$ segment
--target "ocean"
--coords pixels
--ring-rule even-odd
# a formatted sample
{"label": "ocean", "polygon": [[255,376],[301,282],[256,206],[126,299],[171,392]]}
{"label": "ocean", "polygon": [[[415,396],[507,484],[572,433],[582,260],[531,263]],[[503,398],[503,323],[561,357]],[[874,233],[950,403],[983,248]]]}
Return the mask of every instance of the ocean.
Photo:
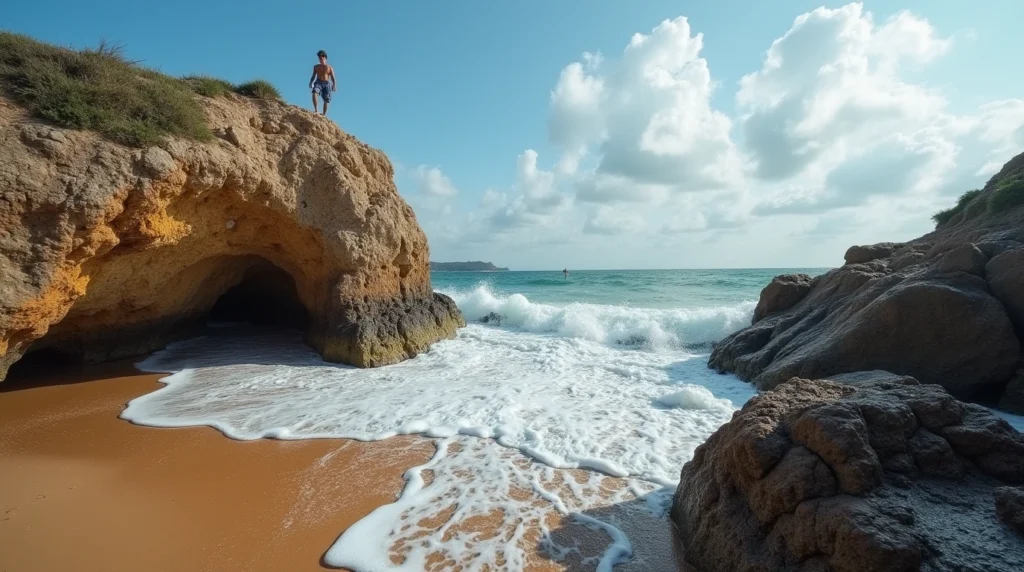
{"label": "ocean", "polygon": [[[334,437],[371,441],[414,433],[436,441],[437,453],[423,466],[408,468],[403,494],[393,503],[379,508],[340,535],[323,557],[327,564],[362,570],[423,570],[438,562],[458,563],[469,569],[520,569],[540,550],[554,560],[579,560],[587,569],[610,570],[614,564],[636,559],[645,535],[632,532],[638,522],[665,523],[680,469],[697,447],[756,392],[749,384],[706,368],[711,343],[748,324],[760,291],[776,274],[792,272],[820,273],[826,269],[758,269],[744,270],[572,271],[566,280],[560,272],[432,273],[433,288],[454,298],[468,322],[455,339],[442,341],[415,359],[384,368],[360,369],[324,362],[294,333],[223,323],[206,336],[173,344],[138,364],[144,370],[170,373],[162,389],[132,400],[120,416],[135,423],[166,427],[209,425],[233,439],[301,439]],[[604,533],[608,542],[590,555],[552,524],[560,518]],[[486,523],[486,534],[468,523]]]}

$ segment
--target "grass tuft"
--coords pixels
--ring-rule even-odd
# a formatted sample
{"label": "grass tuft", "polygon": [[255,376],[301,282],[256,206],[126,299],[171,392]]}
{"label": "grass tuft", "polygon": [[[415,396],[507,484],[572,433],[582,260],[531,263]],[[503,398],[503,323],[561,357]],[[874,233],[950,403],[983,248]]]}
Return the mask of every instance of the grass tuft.
{"label": "grass tuft", "polygon": [[996,184],[996,188],[989,200],[989,210],[993,213],[998,213],[1020,205],[1024,205],[1024,175],[1018,174],[1017,176],[1005,179]]}
{"label": "grass tuft", "polygon": [[250,97],[266,99],[273,99],[280,100],[281,96],[279,92],[273,84],[265,80],[258,79],[235,86],[234,91],[239,94]]}
{"label": "grass tuft", "polygon": [[0,32],[0,91],[28,109],[35,116],[49,120],[62,127],[95,130],[115,142],[137,147],[153,145],[167,134],[200,140],[212,138],[202,109],[186,82],[145,68],[124,58],[122,47],[101,42],[96,48],[77,51],[45,44],[23,35]]}
{"label": "grass tuft", "polygon": [[229,82],[215,77],[198,75],[199,76],[187,76],[182,79],[195,93],[207,97],[217,97],[225,95],[234,91],[234,87]]}
{"label": "grass tuft", "polygon": [[945,224],[955,216],[964,210],[974,199],[980,195],[982,191],[979,189],[964,192],[959,198],[956,205],[953,207],[939,211],[932,216],[933,221],[940,226]]}

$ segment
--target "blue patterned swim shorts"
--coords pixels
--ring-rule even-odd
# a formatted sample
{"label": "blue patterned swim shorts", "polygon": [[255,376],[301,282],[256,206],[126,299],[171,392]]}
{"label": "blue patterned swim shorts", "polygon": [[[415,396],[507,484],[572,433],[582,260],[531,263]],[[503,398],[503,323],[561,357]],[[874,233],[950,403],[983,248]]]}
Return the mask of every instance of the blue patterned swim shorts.
{"label": "blue patterned swim shorts", "polygon": [[325,103],[330,103],[331,99],[331,87],[330,82],[317,80],[313,85],[312,92],[320,95]]}

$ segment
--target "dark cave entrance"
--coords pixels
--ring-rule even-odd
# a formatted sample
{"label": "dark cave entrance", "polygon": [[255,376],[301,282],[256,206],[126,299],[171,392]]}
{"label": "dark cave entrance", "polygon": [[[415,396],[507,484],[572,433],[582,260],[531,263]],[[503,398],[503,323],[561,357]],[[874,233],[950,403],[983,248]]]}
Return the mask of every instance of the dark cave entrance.
{"label": "dark cave entrance", "polygon": [[309,321],[309,315],[299,298],[294,279],[286,272],[273,264],[264,261],[249,267],[245,272],[241,282],[225,291],[218,299],[207,317],[207,323],[247,323],[255,325],[304,331]]}
{"label": "dark cave entrance", "polygon": [[[207,314],[179,324],[170,325],[171,330],[159,336],[166,342],[202,334],[204,324],[249,324],[260,327],[305,332],[310,319],[308,311],[300,300],[295,280],[290,274],[265,259],[257,257],[236,257],[219,260],[213,272],[231,273],[234,277],[242,265],[241,280],[220,294]],[[73,337],[55,338],[45,336],[30,347],[28,352],[11,366],[4,382],[0,384],[0,393],[26,388],[71,383],[132,374],[130,364],[149,352],[130,354],[112,360],[108,364],[87,364],[84,359],[81,340]]]}
{"label": "dark cave entrance", "polygon": [[[81,371],[83,363],[81,356],[73,353],[52,347],[32,348],[22,357],[11,365],[7,373],[6,380],[0,384],[0,393],[19,389],[50,385],[57,385],[76,382],[72,377]],[[46,380],[42,384],[37,380]]]}

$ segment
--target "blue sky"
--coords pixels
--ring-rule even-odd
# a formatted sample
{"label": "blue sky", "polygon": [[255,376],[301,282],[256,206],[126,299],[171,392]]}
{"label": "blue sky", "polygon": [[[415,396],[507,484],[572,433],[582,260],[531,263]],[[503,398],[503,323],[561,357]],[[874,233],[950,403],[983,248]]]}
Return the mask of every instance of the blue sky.
{"label": "blue sky", "polygon": [[[968,187],[983,182],[993,165],[1024,149],[1023,81],[1012,58],[1024,50],[1018,22],[1024,21],[1024,3],[1012,1],[930,1],[846,3],[793,1],[645,2],[522,1],[356,2],[181,1],[168,3],[116,2],[14,3],[6,9],[0,27],[63,45],[90,46],[103,39],[124,45],[129,57],[173,75],[211,74],[236,82],[261,77],[274,82],[291,104],[309,106],[307,82],[318,48],[328,51],[340,83],[330,115],[344,129],[386,152],[399,168],[395,180],[427,231],[434,260],[483,259],[518,268],[613,268],[823,266],[838,264],[849,243],[908,239],[930,229],[929,215]],[[639,152],[636,141],[657,122],[667,134]],[[775,53],[782,65],[768,70],[766,52],[792,29],[792,40]],[[651,69],[663,70],[673,81],[653,87]],[[631,52],[626,46],[638,32],[649,40]]]}

